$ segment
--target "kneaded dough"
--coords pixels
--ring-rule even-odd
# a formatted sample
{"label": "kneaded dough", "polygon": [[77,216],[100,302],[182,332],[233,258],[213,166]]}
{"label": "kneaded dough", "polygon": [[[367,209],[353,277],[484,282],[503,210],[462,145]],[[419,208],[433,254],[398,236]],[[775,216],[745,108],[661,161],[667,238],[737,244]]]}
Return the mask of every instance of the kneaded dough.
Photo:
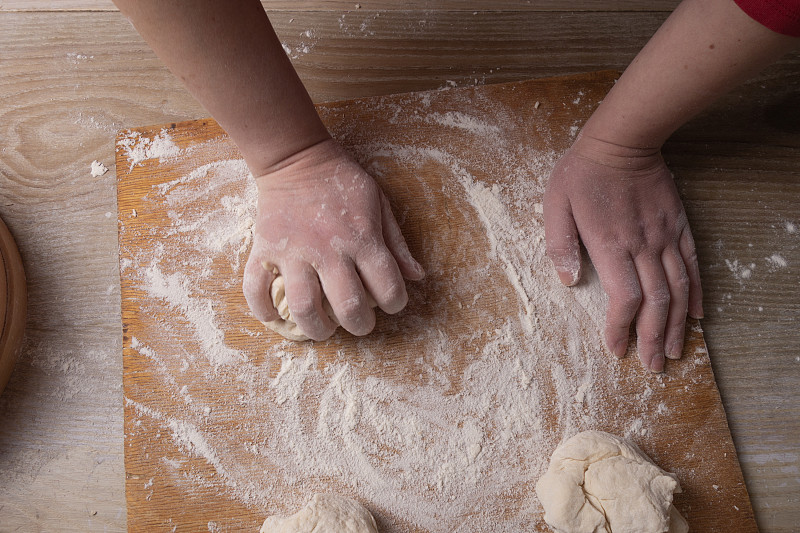
{"label": "kneaded dough", "polygon": [[271,516],[267,518],[260,529],[260,533],[377,533],[377,527],[374,519],[367,509],[355,500],[336,494],[315,494],[305,506],[292,516],[286,517]]}
{"label": "kneaded dough", "polygon": [[619,437],[600,431],[588,431],[577,434],[559,445],[552,455],[548,470],[536,484],[536,492],[545,509],[545,521],[558,533],[688,533],[688,524],[672,504],[674,493],[681,492],[677,477],[659,468],[635,445]]}
{"label": "kneaded dough", "polygon": [[[266,322],[262,322],[267,328],[278,333],[288,339],[298,341],[304,341],[309,339],[294,321],[289,309],[285,293],[285,284],[283,276],[278,273],[272,282],[270,289],[270,293],[274,307],[278,312],[279,318],[275,320]],[[337,327],[340,325],[330,304],[323,294],[322,306],[328,316]],[[369,305],[374,308],[378,305],[368,292],[367,297]]]}

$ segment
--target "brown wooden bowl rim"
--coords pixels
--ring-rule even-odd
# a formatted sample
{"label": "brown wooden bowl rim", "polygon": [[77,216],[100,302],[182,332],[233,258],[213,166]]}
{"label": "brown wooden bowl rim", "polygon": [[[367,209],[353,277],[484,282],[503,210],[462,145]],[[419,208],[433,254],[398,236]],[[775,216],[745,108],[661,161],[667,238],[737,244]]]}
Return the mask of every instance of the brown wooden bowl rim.
{"label": "brown wooden bowl rim", "polygon": [[0,294],[4,301],[0,301],[0,305],[3,309],[0,313],[0,394],[5,387],[18,358],[22,344],[27,314],[27,293],[26,280],[22,260],[16,242],[4,222],[0,218],[0,283],[2,287]]}

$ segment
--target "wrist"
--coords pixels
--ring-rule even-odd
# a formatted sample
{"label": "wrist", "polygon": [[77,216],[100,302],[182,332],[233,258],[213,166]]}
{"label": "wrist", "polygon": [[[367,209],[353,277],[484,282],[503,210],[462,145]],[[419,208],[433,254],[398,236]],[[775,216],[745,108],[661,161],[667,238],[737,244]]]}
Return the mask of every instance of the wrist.
{"label": "wrist", "polygon": [[570,149],[573,154],[601,165],[618,170],[637,171],[644,171],[658,166],[663,162],[660,146],[636,146],[615,141],[612,137],[584,130],[580,134]]}
{"label": "wrist", "polygon": [[315,169],[322,167],[325,163],[343,156],[349,157],[343,149],[329,134],[323,139],[315,141],[282,159],[268,166],[262,167],[257,171],[250,167],[258,187],[271,187],[278,183],[289,181],[299,177],[305,179],[315,174]]}
{"label": "wrist", "polygon": [[313,147],[332,138],[329,133],[314,112],[314,116],[294,122],[290,127],[277,127],[270,125],[263,127],[245,125],[236,129],[237,134],[229,133],[242,154],[253,176],[261,176],[270,174],[286,166]]}
{"label": "wrist", "polygon": [[643,104],[635,105],[615,91],[619,87],[615,86],[588,120],[582,129],[580,136],[611,146],[618,146],[621,151],[629,152],[635,155],[642,153],[657,153],[671,133],[671,129],[658,127],[653,122],[646,111],[637,109]]}

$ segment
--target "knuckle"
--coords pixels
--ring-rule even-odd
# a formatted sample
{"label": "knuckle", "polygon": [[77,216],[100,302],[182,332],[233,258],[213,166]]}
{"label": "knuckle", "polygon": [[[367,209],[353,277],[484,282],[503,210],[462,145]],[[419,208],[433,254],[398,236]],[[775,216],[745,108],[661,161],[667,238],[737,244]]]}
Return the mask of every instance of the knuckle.
{"label": "knuckle", "polygon": [[360,264],[366,265],[366,268],[374,268],[380,270],[386,269],[391,261],[393,261],[392,257],[387,248],[380,242],[374,239],[361,241],[356,255],[356,262]]}
{"label": "knuckle", "polygon": [[384,292],[382,300],[388,308],[388,312],[393,313],[398,312],[404,308],[407,302],[408,298],[404,283],[393,283]]}
{"label": "knuckle", "polygon": [[387,289],[384,293],[383,297],[385,301],[390,302],[396,302],[405,300],[407,296],[404,283],[392,283]]}
{"label": "knuckle", "polygon": [[577,249],[551,246],[546,249],[546,254],[554,267],[558,270],[566,272],[576,272],[580,269],[581,259]]}
{"label": "knuckle", "polygon": [[546,255],[554,264],[561,263],[565,262],[566,257],[570,255],[573,252],[571,250],[564,246],[552,244],[548,241],[546,245]]}
{"label": "knuckle", "polygon": [[351,322],[358,322],[361,317],[363,308],[364,308],[367,299],[361,294],[357,294],[340,302],[338,312],[341,313],[341,317],[342,321]]}
{"label": "knuckle", "polygon": [[688,252],[685,262],[687,267],[688,268],[695,268],[698,264],[698,256],[696,251],[694,247]]}
{"label": "knuckle", "polygon": [[665,338],[665,343],[668,339],[673,343],[677,340],[683,338],[685,327],[685,315],[678,315],[672,318],[671,316],[669,321],[666,325]]}
{"label": "knuckle", "polygon": [[549,255],[556,255],[556,256],[576,254],[579,250],[580,240],[576,235],[568,232],[559,232],[551,231],[549,237],[545,236],[545,243],[546,253]]}
{"label": "knuckle", "polygon": [[664,307],[668,305],[671,299],[669,288],[666,284],[660,284],[652,290],[647,296],[647,301],[652,305],[660,307]]}
{"label": "knuckle", "polygon": [[381,234],[379,223],[371,217],[365,216],[361,216],[355,217],[350,221],[350,227],[356,241],[357,242],[363,244],[373,243],[377,240],[377,236]]}
{"label": "knuckle", "polygon": [[309,297],[296,297],[289,301],[289,308],[292,314],[296,319],[307,320],[314,318],[317,313],[315,304],[313,299]]}
{"label": "knuckle", "polygon": [[637,332],[637,336],[639,340],[648,346],[663,346],[664,340],[664,332],[661,332],[650,329],[645,329],[647,330]]}
{"label": "knuckle", "polygon": [[690,280],[688,274],[683,271],[677,278],[674,282],[677,292],[681,297],[686,298],[688,297],[690,286]]}
{"label": "knuckle", "polygon": [[627,287],[627,288],[618,293],[614,299],[614,304],[626,314],[633,314],[641,305],[643,298],[642,293],[639,287]]}

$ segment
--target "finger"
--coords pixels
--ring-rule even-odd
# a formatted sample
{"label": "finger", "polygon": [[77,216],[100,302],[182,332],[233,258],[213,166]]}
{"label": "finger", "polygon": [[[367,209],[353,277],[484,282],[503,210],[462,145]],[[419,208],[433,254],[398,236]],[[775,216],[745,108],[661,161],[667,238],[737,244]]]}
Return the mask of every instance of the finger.
{"label": "finger", "polygon": [[278,318],[278,314],[274,307],[270,294],[270,287],[275,275],[268,263],[259,257],[259,254],[251,252],[245,267],[243,279],[243,285],[242,290],[249,307],[255,318],[263,322],[271,321]]}
{"label": "finger", "polygon": [[332,335],[336,327],[324,310],[322,302],[322,292],[317,274],[309,264],[300,264],[287,267],[285,272],[281,272],[285,281],[285,292],[290,314],[295,322],[303,333],[310,338],[317,341],[325,340]]}
{"label": "finger", "polygon": [[375,314],[368,302],[367,294],[352,263],[344,262],[334,267],[320,272],[320,276],[326,296],[341,326],[354,335],[365,335],[373,329],[375,324]]}
{"label": "finger", "polygon": [[679,359],[682,355],[685,332],[685,328],[689,297],[689,279],[683,259],[678,249],[674,248],[669,248],[662,253],[662,263],[669,290],[670,298],[664,340],[665,356],[671,359]]}
{"label": "finger", "polygon": [[642,301],[636,319],[637,345],[640,357],[646,368],[654,372],[662,372],[664,367],[664,335],[670,302],[670,292],[660,257],[652,254],[640,256],[634,260],[642,291]]}
{"label": "finger", "polygon": [[608,349],[618,357],[623,357],[627,350],[630,331],[630,327],[640,307],[642,296],[637,273],[633,261],[627,252],[611,253],[607,252],[591,257],[596,267],[603,287],[609,298],[606,317],[605,338]]}
{"label": "finger", "polygon": [[408,300],[405,282],[395,259],[388,249],[382,246],[373,246],[357,260],[356,267],[364,287],[381,309],[387,313],[392,314],[399,312],[404,308]]}
{"label": "finger", "polygon": [[704,315],[702,301],[702,291],[699,267],[695,244],[691,231],[688,225],[684,227],[679,242],[679,248],[686,270],[689,280],[689,290],[688,313],[692,318],[701,319]]}
{"label": "finger", "polygon": [[581,257],[579,235],[572,213],[571,208],[567,202],[554,202],[547,196],[544,206],[544,217],[546,248],[546,254],[550,259],[562,283],[567,286],[573,286],[579,281],[581,274]]}
{"label": "finger", "polygon": [[393,256],[403,277],[410,280],[421,280],[425,275],[424,269],[413,257],[410,251],[400,228],[392,212],[390,204],[387,197],[382,192],[380,193],[381,201],[382,231],[384,240],[388,249]]}

